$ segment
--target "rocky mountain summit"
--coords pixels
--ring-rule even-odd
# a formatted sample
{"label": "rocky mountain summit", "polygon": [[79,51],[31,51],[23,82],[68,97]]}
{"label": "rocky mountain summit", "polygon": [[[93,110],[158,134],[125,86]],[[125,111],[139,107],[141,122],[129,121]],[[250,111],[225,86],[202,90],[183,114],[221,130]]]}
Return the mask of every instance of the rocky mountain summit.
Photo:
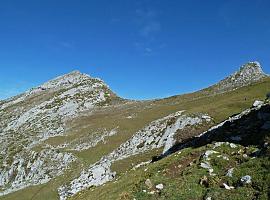
{"label": "rocky mountain summit", "polygon": [[223,92],[231,90],[248,85],[256,82],[264,78],[268,77],[268,75],[264,73],[261,66],[259,62],[255,61],[256,62],[249,62],[241,66],[239,70],[222,80],[218,83],[211,87],[217,92]]}
{"label": "rocky mountain summit", "polygon": [[[261,101],[270,88],[270,79],[264,72],[258,62],[251,62],[242,66],[240,70],[211,87],[204,89],[207,93],[197,92],[159,100],[141,101],[124,100],[111,91],[108,85],[100,79],[75,71],[58,77],[15,97],[0,102],[0,168],[0,199],[62,199],[76,199],[85,192],[94,192],[83,199],[120,199],[98,192],[99,188],[116,187],[111,185],[135,172],[139,172],[142,167],[154,166],[170,157],[172,153],[183,149],[205,145],[217,138],[222,138],[222,141],[239,143],[249,137],[249,127],[258,127],[264,135],[269,128],[268,115],[269,104]],[[166,184],[157,183],[153,195],[159,195],[164,188],[166,189]],[[262,119],[249,118],[250,113],[262,113]],[[205,157],[206,167],[211,167],[206,157],[212,157],[211,153]],[[254,107],[250,109],[246,108],[254,101]],[[246,126],[246,118],[250,126]],[[261,140],[261,138],[254,138],[254,140]],[[212,168],[208,169],[213,174]],[[93,196],[96,191],[97,197]],[[162,169],[163,165],[158,167]]]}
{"label": "rocky mountain summit", "polygon": [[[0,148],[0,152],[2,160],[1,164],[0,181],[0,185],[3,191],[0,194],[5,194],[15,190],[20,189],[29,185],[43,183],[48,181],[53,177],[60,174],[63,169],[76,158],[69,153],[58,153],[50,148],[43,150],[39,153],[32,150],[43,141],[49,138],[65,134],[65,124],[68,119],[74,118],[80,113],[84,111],[93,109],[95,106],[106,105],[116,96],[102,80],[94,78],[76,71],[75,71],[47,82],[20,95],[2,102],[0,109],[0,132],[1,136],[0,140],[2,144]],[[52,166],[46,166],[45,161],[49,159]],[[51,163],[55,162],[55,166]]]}

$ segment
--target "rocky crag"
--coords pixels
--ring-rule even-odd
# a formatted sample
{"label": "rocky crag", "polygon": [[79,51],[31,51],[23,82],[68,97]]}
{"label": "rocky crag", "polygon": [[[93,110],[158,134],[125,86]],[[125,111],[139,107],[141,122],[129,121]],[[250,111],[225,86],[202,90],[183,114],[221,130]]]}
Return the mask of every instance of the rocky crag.
{"label": "rocky crag", "polygon": [[80,113],[86,110],[90,110],[99,105],[107,105],[112,99],[116,97],[102,80],[90,77],[77,71],[75,71],[47,82],[20,95],[1,102],[0,111],[0,132],[2,144],[0,148],[1,160],[0,185],[2,189],[1,195],[32,185],[44,183],[61,173],[70,163],[76,159],[71,153],[60,153],[50,148],[37,152],[32,150],[43,141],[49,138],[65,134],[65,121],[71,118],[74,118]]}
{"label": "rocky crag", "polygon": [[208,88],[208,91],[210,88],[210,92],[218,93],[222,93],[246,86],[256,82],[269,76],[267,74],[263,72],[262,68],[259,62],[255,61],[256,62],[249,62],[241,66],[239,70],[222,80],[216,84]]}

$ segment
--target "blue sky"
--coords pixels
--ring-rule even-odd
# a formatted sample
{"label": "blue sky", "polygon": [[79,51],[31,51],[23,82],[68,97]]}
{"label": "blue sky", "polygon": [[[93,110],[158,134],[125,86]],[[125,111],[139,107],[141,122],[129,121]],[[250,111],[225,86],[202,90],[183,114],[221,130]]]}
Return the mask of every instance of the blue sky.
{"label": "blue sky", "polygon": [[260,61],[265,71],[270,74],[270,0],[264,0],[156,0],[73,0],[23,0],[0,1],[0,99],[7,98],[62,74],[67,73],[76,69],[95,77],[101,77],[119,95],[126,98],[143,99],[158,98],[192,91],[200,89],[216,82],[238,69],[239,66],[249,61],[256,60]]}

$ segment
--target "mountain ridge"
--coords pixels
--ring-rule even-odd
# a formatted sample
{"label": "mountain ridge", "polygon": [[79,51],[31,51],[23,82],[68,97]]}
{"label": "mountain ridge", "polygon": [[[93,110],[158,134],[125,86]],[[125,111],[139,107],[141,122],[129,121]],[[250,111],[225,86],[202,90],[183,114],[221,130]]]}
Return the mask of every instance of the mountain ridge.
{"label": "mountain ridge", "polygon": [[[269,77],[269,75],[264,72],[261,65],[258,61],[250,61],[243,65],[236,71],[209,87],[200,90],[204,90],[210,88],[216,90],[216,92],[222,92],[230,90],[250,84],[264,78]],[[0,100],[1,103],[3,103],[19,97],[25,93],[33,94],[50,89],[60,89],[65,86],[67,87],[73,84],[79,84],[75,81],[81,81],[86,79],[90,79],[98,81],[102,84],[108,89],[110,89],[108,85],[103,80],[99,78],[93,77],[85,73],[83,73],[78,70],[73,70],[73,71],[56,77],[38,86],[32,88],[22,93],[4,100]],[[116,97],[118,95],[111,91]],[[150,101],[156,99],[149,99]],[[165,98],[170,98],[169,96]],[[177,94],[180,95],[182,94]],[[133,99],[128,99],[131,100]],[[144,100],[147,101],[149,100]]]}

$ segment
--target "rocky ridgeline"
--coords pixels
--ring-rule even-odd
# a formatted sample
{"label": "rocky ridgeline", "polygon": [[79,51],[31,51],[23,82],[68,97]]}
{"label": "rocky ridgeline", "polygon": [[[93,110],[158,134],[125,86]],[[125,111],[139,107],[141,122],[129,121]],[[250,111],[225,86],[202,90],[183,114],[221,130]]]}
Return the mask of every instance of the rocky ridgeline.
{"label": "rocky ridgeline", "polygon": [[70,183],[61,187],[58,189],[59,195],[61,200],[67,199],[67,197],[72,196],[80,191],[85,189],[91,186],[95,186],[103,184],[111,180],[115,177],[116,173],[111,171],[110,167],[113,162],[124,159],[137,154],[146,152],[146,151],[162,147],[164,147],[164,153],[168,149],[175,144],[174,136],[176,132],[187,127],[197,126],[201,124],[209,123],[213,120],[206,114],[195,114],[191,115],[185,114],[185,111],[179,111],[165,117],[152,122],[144,128],[136,133],[135,133],[133,137],[121,145],[115,150],[108,155],[103,157],[100,161],[90,166],[88,170],[84,170],[79,177],[75,179]]}
{"label": "rocky ridgeline", "polygon": [[[1,102],[0,113],[0,140],[1,144],[0,151],[1,160],[0,171],[0,186],[2,190],[2,195],[29,185],[43,183],[60,174],[69,163],[75,159],[72,158],[64,160],[71,155],[67,153],[63,154],[53,153],[63,159],[56,159],[56,164],[52,164],[54,161],[50,154],[40,152],[36,152],[35,162],[30,162],[29,167],[25,166],[28,161],[28,157],[33,152],[32,148],[39,144],[43,141],[51,137],[62,135],[65,133],[65,127],[66,120],[73,118],[84,111],[93,109],[95,106],[106,105],[113,94],[105,83],[99,79],[92,78],[87,75],[75,71],[66,75],[61,76],[38,87],[32,89],[23,94],[5,101]],[[47,161],[51,164],[49,168],[40,163],[42,159]],[[33,165],[34,171],[31,171]],[[34,164],[38,161],[38,165]]]}
{"label": "rocky ridgeline", "polygon": [[268,76],[268,75],[264,73],[261,66],[259,62],[250,62],[240,67],[239,71],[238,71],[234,73],[228,77],[224,79],[217,84],[213,86],[212,87],[218,92],[223,92],[227,91],[241,87],[245,86],[258,81]]}

